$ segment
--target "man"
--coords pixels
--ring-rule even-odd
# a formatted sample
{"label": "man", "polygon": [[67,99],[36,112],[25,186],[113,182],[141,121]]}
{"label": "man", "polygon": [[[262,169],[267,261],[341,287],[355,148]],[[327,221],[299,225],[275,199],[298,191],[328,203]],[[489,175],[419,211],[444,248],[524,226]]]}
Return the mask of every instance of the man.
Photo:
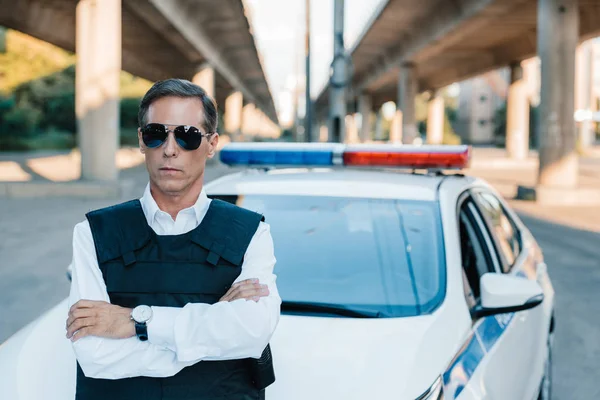
{"label": "man", "polygon": [[172,79],[156,83],[144,96],[139,109],[139,142],[149,175],[149,183],[142,198],[88,213],[86,221],[75,226],[73,242],[71,305],[66,325],[78,362],[76,398],[80,400],[107,399],[264,399],[264,388],[274,380],[268,343],[278,322],[281,302],[275,283],[273,245],[269,228],[260,215],[224,202],[208,199],[203,189],[203,179],[207,160],[215,155],[218,142],[216,106],[204,90],[188,81]]}

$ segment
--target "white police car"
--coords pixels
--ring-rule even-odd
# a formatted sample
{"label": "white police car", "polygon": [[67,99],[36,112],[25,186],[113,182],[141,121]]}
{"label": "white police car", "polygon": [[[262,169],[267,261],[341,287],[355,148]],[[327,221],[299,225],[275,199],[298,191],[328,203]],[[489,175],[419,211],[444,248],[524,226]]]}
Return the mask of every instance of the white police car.
{"label": "white police car", "polygon": [[[529,231],[496,192],[483,181],[456,174],[446,175],[434,170],[463,168],[468,162],[469,147],[353,146],[334,144],[261,144],[237,143],[224,147],[220,159],[227,164],[259,167],[221,178],[206,185],[207,194],[265,214],[270,225],[276,248],[278,287],[283,300],[281,320],[271,342],[277,380],[267,391],[267,399],[287,400],[324,399],[484,399],[523,400],[550,399],[554,293],[540,249]],[[74,397],[75,363],[69,342],[64,337],[65,302],[28,326],[0,347],[0,376],[11,388],[0,387],[1,399],[69,399]],[[399,172],[396,168],[415,168],[423,172]]]}

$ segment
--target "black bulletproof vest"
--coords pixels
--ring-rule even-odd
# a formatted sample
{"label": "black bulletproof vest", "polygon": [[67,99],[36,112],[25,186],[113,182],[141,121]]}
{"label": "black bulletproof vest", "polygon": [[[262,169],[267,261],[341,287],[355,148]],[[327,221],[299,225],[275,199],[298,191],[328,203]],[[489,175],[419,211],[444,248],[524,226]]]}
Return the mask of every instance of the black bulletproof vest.
{"label": "black bulletproof vest", "polygon": [[[133,308],[140,305],[182,307],[189,303],[216,303],[227,291],[240,273],[245,252],[261,220],[261,215],[219,200],[212,200],[206,215],[199,226],[186,234],[165,236],[156,234],[148,225],[139,200],[133,200],[125,203],[91,212],[86,215],[93,235],[98,261],[112,304]],[[76,400],[101,400],[142,399],[146,400],[215,399],[249,400],[261,398],[264,394],[263,389],[274,381],[273,369],[270,351],[268,346],[260,360],[248,359],[221,361],[202,361],[184,369],[174,376],[165,378],[138,377],[113,380],[86,378],[78,364]]]}

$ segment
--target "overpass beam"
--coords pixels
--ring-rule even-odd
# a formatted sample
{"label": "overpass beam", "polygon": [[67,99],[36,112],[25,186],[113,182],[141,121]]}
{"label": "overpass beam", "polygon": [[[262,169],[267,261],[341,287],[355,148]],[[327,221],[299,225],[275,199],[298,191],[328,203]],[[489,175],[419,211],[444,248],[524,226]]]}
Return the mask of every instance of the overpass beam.
{"label": "overpass beam", "polygon": [[538,52],[541,62],[540,142],[539,157],[538,192],[542,189],[571,189],[577,186],[578,168],[578,158],[576,152],[576,128],[574,118],[575,54],[579,36],[578,0],[538,0]]}
{"label": "overpass beam", "polygon": [[510,65],[510,85],[508,90],[507,105],[506,138],[506,149],[510,158],[519,160],[523,160],[527,158],[529,150],[529,102],[526,83],[524,77],[524,72],[521,63],[517,62]]}
{"label": "overpass beam", "polygon": [[197,85],[204,89],[207,94],[213,99],[215,99],[215,73],[214,68],[207,64],[203,64],[205,65],[200,66],[192,79],[192,82]]}
{"label": "overpass beam", "polygon": [[121,0],[80,0],[76,7],[76,112],[78,123],[78,138],[81,155],[81,179],[86,180],[115,181],[119,178],[115,158],[119,143],[119,100],[121,61]]}
{"label": "overpass beam", "polygon": [[444,99],[439,90],[434,90],[428,103],[427,135],[426,140],[427,144],[431,144],[438,145],[443,143],[443,133],[445,112],[444,105]]}
{"label": "overpass beam", "polygon": [[232,135],[232,140],[236,139],[241,133],[242,118],[243,102],[243,96],[241,91],[235,91],[228,96],[225,101],[225,109],[224,118],[225,130],[228,134]]}
{"label": "overpass beam", "polygon": [[415,103],[418,87],[416,68],[412,63],[404,63],[400,70],[400,78],[398,88],[398,104],[402,114],[401,119],[402,128],[401,132],[402,142],[408,144],[412,143],[413,141],[418,135],[416,123],[415,108]]}
{"label": "overpass beam", "polygon": [[370,95],[366,93],[362,93],[359,97],[358,102],[358,106],[359,112],[361,116],[361,123],[359,135],[359,141],[364,142],[371,139],[371,122],[372,100]]}

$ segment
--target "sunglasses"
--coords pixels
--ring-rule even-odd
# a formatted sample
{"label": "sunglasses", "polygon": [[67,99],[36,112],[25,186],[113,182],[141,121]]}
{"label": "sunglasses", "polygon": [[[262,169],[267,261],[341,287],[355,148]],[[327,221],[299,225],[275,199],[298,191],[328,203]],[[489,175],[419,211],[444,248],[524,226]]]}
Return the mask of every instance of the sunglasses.
{"label": "sunglasses", "polygon": [[202,141],[203,136],[208,137],[211,135],[201,133],[199,129],[193,126],[184,125],[178,126],[173,129],[169,129],[168,126],[174,126],[156,123],[151,123],[142,128],[141,128],[142,138],[145,145],[149,148],[156,148],[162,145],[167,140],[168,134],[172,131],[179,146],[186,150],[194,150],[198,149]]}

